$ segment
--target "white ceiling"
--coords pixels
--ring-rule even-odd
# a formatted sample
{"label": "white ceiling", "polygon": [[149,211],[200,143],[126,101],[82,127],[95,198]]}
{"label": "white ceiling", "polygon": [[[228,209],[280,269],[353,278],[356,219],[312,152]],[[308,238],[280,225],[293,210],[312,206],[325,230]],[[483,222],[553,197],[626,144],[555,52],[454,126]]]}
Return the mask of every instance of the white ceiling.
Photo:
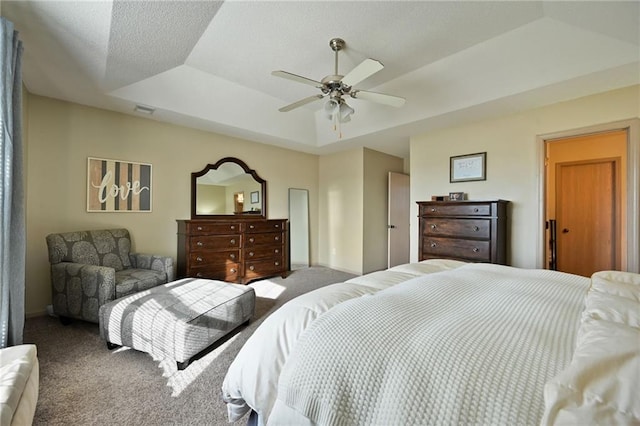
{"label": "white ceiling", "polygon": [[[136,103],[157,109],[150,118],[312,153],[330,153],[360,145],[408,158],[409,136],[430,130],[640,83],[640,2],[474,1],[88,1],[1,1],[1,14],[14,23],[24,44],[23,81],[31,93],[136,115]],[[357,99],[347,99],[356,112],[349,123],[342,125],[342,139],[321,112],[322,101],[283,114],[277,109],[299,99],[320,93],[316,88],[272,76],[272,70],[283,70],[317,80],[333,73],[334,53],[327,44],[332,37],[342,37],[348,45],[339,54],[340,74],[345,74],[367,57],[381,61],[385,68],[356,87],[404,97],[407,103],[398,109]]]}

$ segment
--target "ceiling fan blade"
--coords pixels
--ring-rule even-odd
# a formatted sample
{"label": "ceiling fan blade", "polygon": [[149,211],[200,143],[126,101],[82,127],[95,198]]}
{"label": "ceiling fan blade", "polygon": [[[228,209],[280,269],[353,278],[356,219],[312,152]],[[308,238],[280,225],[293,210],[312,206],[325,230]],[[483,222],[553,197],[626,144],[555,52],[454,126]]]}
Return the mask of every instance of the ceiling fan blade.
{"label": "ceiling fan blade", "polygon": [[303,99],[283,107],[278,110],[281,112],[287,112],[299,107],[307,104],[322,98],[325,97],[322,95],[315,95]]}
{"label": "ceiling fan blade", "polygon": [[350,96],[357,99],[363,99],[371,101],[378,103],[392,106],[399,107],[403,106],[405,102],[405,98],[385,94],[359,90],[357,90],[350,93]]}
{"label": "ceiling fan blade", "polygon": [[352,87],[362,81],[379,71],[384,67],[382,63],[376,60],[368,58],[370,59],[366,59],[357,66],[346,75],[342,79],[341,81],[344,85]]}
{"label": "ceiling fan blade", "polygon": [[294,74],[285,71],[279,70],[274,72],[273,70],[272,75],[291,80],[316,87],[322,87],[322,83],[311,79]]}

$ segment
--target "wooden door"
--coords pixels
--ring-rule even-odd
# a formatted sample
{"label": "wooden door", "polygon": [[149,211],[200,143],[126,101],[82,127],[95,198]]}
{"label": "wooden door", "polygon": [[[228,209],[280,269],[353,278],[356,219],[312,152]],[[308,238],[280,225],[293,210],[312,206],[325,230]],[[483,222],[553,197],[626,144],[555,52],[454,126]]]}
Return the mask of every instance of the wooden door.
{"label": "wooden door", "polygon": [[619,202],[618,184],[618,159],[601,159],[581,162],[560,163],[556,164],[556,180],[557,260],[558,270],[586,276],[600,270],[620,269]]}
{"label": "wooden door", "polygon": [[409,175],[399,173],[389,172],[388,185],[388,268],[401,264],[408,263],[410,255],[410,232],[409,228],[410,216],[410,180]]}

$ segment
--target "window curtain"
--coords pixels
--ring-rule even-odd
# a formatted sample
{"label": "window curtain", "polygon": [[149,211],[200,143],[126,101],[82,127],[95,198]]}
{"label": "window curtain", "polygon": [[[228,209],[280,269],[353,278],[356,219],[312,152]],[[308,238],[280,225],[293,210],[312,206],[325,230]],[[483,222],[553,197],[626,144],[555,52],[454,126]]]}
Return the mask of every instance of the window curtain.
{"label": "window curtain", "polygon": [[21,126],[22,104],[22,87],[21,68],[22,44],[12,22],[0,17],[1,30],[0,39],[0,153],[1,157],[0,176],[0,348],[22,344],[25,312],[25,216],[23,174],[23,156]]}

